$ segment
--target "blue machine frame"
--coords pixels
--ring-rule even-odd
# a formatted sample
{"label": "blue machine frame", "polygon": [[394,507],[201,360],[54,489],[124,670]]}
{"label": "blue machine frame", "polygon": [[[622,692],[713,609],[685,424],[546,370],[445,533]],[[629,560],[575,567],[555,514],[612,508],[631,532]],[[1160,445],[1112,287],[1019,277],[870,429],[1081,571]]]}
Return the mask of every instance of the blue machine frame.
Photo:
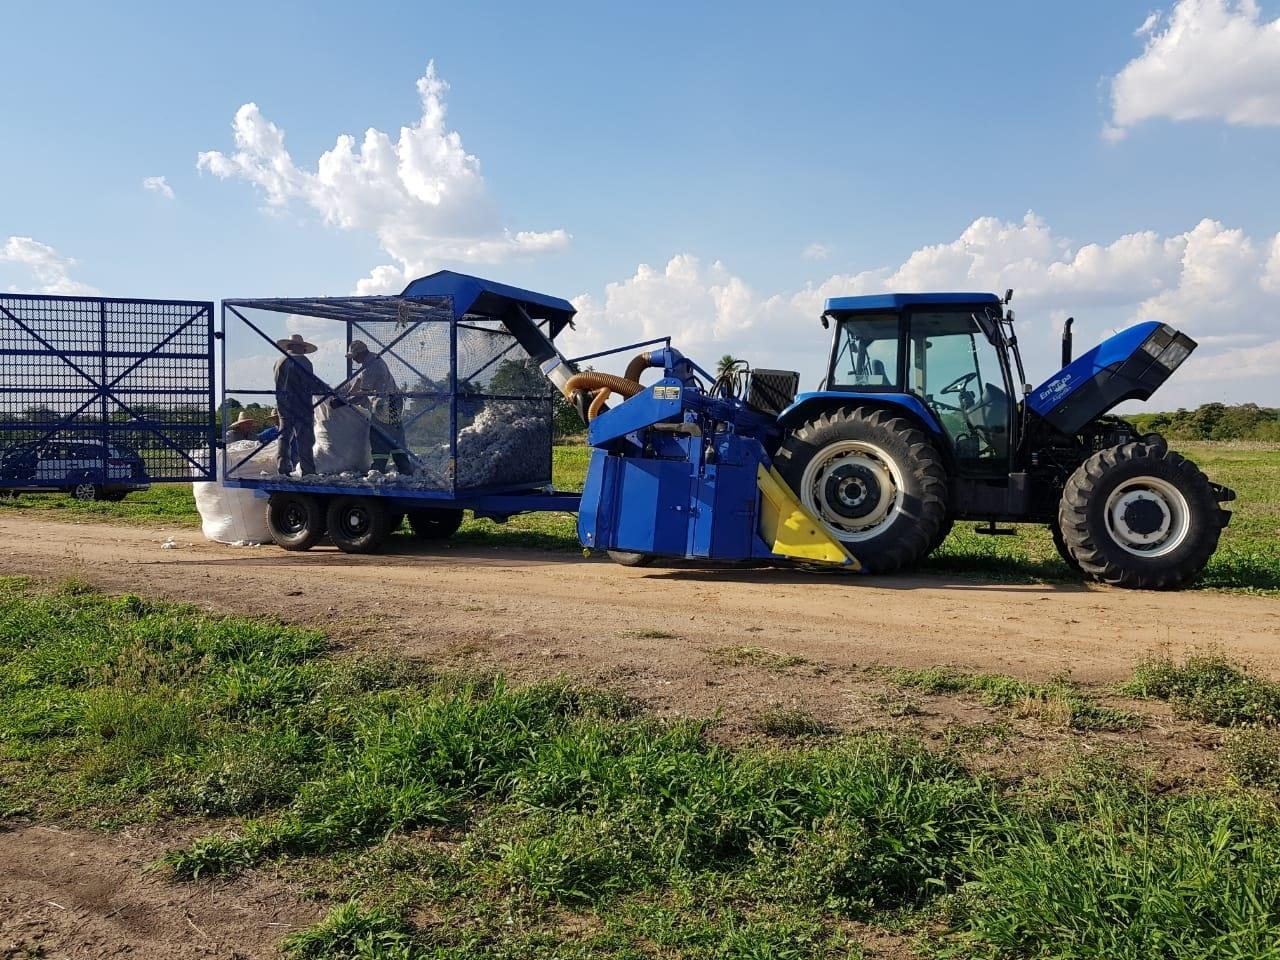
{"label": "blue machine frame", "polygon": [[[458,464],[459,407],[477,399],[544,404],[548,429],[545,474],[539,481],[467,486],[458,482],[457,466],[437,488],[410,486],[309,482],[281,477],[233,476],[252,453],[236,461],[229,457],[225,486],[255,489],[262,498],[278,492],[377,497],[405,510],[425,507],[471,509],[479,516],[501,520],[520,513],[539,511],[577,511],[580,495],[555,490],[550,482],[552,401],[549,394],[537,396],[462,395],[459,389],[459,331],[479,331],[478,322],[503,321],[505,312],[517,305],[553,337],[571,322],[575,310],[568,301],[445,270],[411,282],[400,296],[305,299],[243,299],[223,301],[223,335],[225,339],[229,318],[235,318],[275,347],[275,341],[246,315],[251,310],[311,316],[342,322],[348,346],[356,334],[374,341],[375,352],[390,355],[417,322],[430,322],[449,325],[447,387],[432,395],[448,402],[448,435],[450,464]],[[514,340],[466,374],[474,378],[508,357],[520,356],[519,344]],[[405,329],[386,343],[369,333],[369,324],[395,321]],[[274,394],[269,390],[236,388],[226,382],[226,349],[223,353],[223,411],[229,395]],[[315,406],[340,392],[354,374],[350,374],[315,400]],[[417,417],[436,408],[432,405],[417,413]],[[404,366],[421,376],[407,361]]]}
{"label": "blue machine frame", "polygon": [[[128,490],[146,487],[148,482],[212,479],[215,438],[213,302],[204,301],[5,294],[0,298],[0,489],[62,489],[71,481]],[[76,475],[50,479],[15,468],[19,460],[28,466],[41,461],[50,445],[72,444],[79,452],[62,455]],[[136,462],[142,470],[124,476],[118,468]],[[89,449],[98,451],[96,466],[81,466],[93,462]],[[111,451],[127,452],[128,460],[120,461]]]}

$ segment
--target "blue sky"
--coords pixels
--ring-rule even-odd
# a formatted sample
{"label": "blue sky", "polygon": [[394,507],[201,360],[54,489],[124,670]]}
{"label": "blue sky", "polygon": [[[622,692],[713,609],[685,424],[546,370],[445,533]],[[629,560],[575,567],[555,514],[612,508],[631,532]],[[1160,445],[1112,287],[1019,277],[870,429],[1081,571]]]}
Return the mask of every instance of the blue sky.
{"label": "blue sky", "polygon": [[[815,318],[821,295],[948,281],[951,286],[1017,289],[1037,372],[1048,373],[1055,322],[1075,313],[1084,339],[1158,312],[1206,342],[1188,379],[1158,396],[1165,406],[1219,399],[1280,403],[1280,240],[1280,4],[1185,0],[1149,23],[1150,1],[1096,0],[1063,7],[1032,3],[564,4],[127,4],[7,4],[3,13],[8,81],[0,86],[6,145],[0,160],[0,289],[92,289],[116,296],[226,297],[349,293],[380,264],[396,267],[396,278],[444,265],[582,300],[581,345],[597,347],[655,330],[674,333],[698,357],[733,350],[768,366],[786,361],[810,373],[827,347]],[[456,156],[474,160],[463,185],[434,170],[451,200],[417,206],[390,225],[373,200],[294,180],[274,205],[258,158],[196,169],[202,150],[235,157],[231,121],[246,102],[284,133],[290,163],[310,172],[340,134],[384,130],[392,143],[424,114],[415,84],[431,62],[446,87],[436,99],[448,112],[436,133],[458,135]],[[1109,265],[1100,277],[1078,254],[1093,243]],[[535,239],[486,245],[479,241],[524,233]],[[439,243],[440,233],[476,240],[471,246]],[[163,176],[171,196],[142,182]]]}

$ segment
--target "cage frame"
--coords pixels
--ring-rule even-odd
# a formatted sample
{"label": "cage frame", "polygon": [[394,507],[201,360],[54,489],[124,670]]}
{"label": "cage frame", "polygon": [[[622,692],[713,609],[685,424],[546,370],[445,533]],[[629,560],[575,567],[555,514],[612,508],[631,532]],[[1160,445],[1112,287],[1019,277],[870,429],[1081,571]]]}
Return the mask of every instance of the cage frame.
{"label": "cage frame", "polygon": [[[222,368],[220,413],[223,435],[229,423],[228,398],[234,396],[274,396],[274,389],[238,389],[227,381],[228,330],[237,322],[284,356],[287,352],[246,313],[256,311],[326,320],[343,325],[347,350],[358,332],[381,357],[393,357],[424,381],[430,378],[394,351],[397,345],[423,322],[448,324],[448,390],[408,392],[401,395],[413,399],[434,398],[448,403],[448,454],[447,483],[437,488],[355,482],[339,485],[281,476],[236,476],[237,471],[271,442],[262,441],[234,462],[228,457],[223,486],[256,489],[265,497],[274,492],[372,496],[407,502],[433,501],[434,506],[464,506],[497,519],[532,510],[578,510],[579,495],[555,490],[551,478],[554,409],[550,395],[465,393],[459,390],[459,329],[508,336],[511,342],[466,377],[470,382],[522,346],[497,312],[476,310],[473,304],[452,292],[440,294],[282,298],[239,298],[222,300],[221,353]],[[460,406],[473,399],[482,401],[546,403],[547,437],[545,479],[473,486],[459,485],[457,471]],[[398,336],[385,342],[367,327],[370,322],[404,321],[408,312],[410,321]],[[324,392],[312,401],[313,412],[326,400],[339,394],[356,375],[348,358],[346,378],[334,385],[324,384]],[[437,408],[439,404],[418,410],[402,423],[402,429]],[[502,328],[480,327],[476,321],[498,322]],[[554,333],[560,329],[550,320],[543,321]],[[378,424],[362,411],[374,431]]]}

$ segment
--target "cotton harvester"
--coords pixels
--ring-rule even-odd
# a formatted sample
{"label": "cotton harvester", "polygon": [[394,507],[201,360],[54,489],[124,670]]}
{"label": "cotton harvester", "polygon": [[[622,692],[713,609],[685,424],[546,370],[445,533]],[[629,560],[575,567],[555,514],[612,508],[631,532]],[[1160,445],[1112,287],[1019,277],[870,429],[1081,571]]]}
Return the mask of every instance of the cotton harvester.
{"label": "cotton harvester", "polygon": [[[979,534],[1009,534],[1007,523],[1044,523],[1066,563],[1097,580],[1126,587],[1156,589],[1184,585],[1200,572],[1216,548],[1234,492],[1212,482],[1155,434],[1139,435],[1127,421],[1107,413],[1123,401],[1148,399],[1197,346],[1189,337],[1157,321],[1134,325],[1072,360],[1070,320],[1063,334],[1063,367],[1037,388],[1026,383],[1008,299],[965,293],[898,294],[828,299],[821,323],[835,328],[824,382],[818,391],[797,395],[797,373],[739,367],[712,377],[670,345],[638,354],[623,377],[575,370],[532,325],[515,336],[588,419],[592,454],[577,525],[582,544],[635,566],[661,556],[726,561],[785,559],[887,573],[913,565],[940,545],[956,521],[977,521]],[[650,367],[662,369],[657,382],[641,386],[640,373]],[[623,402],[605,406],[612,393]]]}

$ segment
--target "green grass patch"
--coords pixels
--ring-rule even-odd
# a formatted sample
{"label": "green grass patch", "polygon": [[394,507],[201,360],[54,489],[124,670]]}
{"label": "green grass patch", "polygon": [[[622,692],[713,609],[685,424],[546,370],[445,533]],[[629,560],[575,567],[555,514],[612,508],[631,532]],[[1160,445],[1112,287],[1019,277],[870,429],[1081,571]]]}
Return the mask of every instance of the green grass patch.
{"label": "green grass patch", "polygon": [[753,724],[756,730],[768,736],[791,738],[799,738],[832,735],[835,731],[832,726],[806,711],[798,709],[779,709],[766,711],[758,715]]}
{"label": "green grass patch", "polygon": [[1243,667],[1216,653],[1188,656],[1181,664],[1168,657],[1154,657],[1139,663],[1124,690],[1129,694],[1168,701],[1180,716],[1223,727],[1257,724],[1280,725],[1280,684],[1252,675]]}
{"label": "green grass patch", "polygon": [[1233,730],[1225,739],[1221,751],[1223,765],[1234,778],[1243,785],[1280,791],[1280,735],[1269,729],[1250,727]]}
{"label": "green grass patch", "polygon": [[[166,858],[176,879],[226,874],[273,862],[337,905],[324,921],[287,939],[284,951],[298,958],[521,957],[857,957],[854,920],[929,930],[935,947],[954,956],[1067,958],[1280,957],[1280,828],[1274,804],[1244,792],[1156,794],[1132,778],[1091,769],[1061,780],[1006,785],[907,739],[866,734],[780,748],[728,747],[707,736],[706,723],[658,721],[607,695],[550,682],[515,688],[496,679],[439,675],[407,661],[332,659],[321,634],[129,597],[98,596],[78,585],[46,592],[18,578],[0,581],[0,777],[7,810],[101,821],[208,817],[219,825]],[[1027,691],[992,682],[976,687],[1005,703],[1021,702]]]}
{"label": "green grass patch", "polygon": [[708,655],[711,663],[727,666],[752,666],[772,671],[783,671],[807,664],[807,660],[801,656],[782,653],[756,645],[731,645],[709,651]]}
{"label": "green grass patch", "polygon": [[1100,704],[1064,679],[1041,684],[1004,675],[969,673],[947,667],[935,667],[922,670],[896,669],[884,671],[886,677],[896,684],[930,694],[954,694],[977,695],[986,705],[1008,708],[1017,716],[1035,717],[1045,722],[1080,730],[1121,731],[1142,727],[1142,720],[1132,713]]}

